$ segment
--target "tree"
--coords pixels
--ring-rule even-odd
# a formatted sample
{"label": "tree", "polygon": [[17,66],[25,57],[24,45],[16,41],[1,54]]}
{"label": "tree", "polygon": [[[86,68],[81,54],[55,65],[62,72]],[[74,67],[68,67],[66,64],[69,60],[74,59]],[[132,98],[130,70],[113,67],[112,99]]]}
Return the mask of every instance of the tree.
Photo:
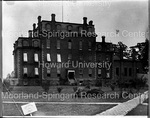
{"label": "tree", "polygon": [[132,51],[132,55],[134,58],[135,59],[140,60],[141,61],[143,66],[143,70],[146,72],[148,72],[149,63],[148,62],[149,47],[149,40],[147,39],[146,38],[145,42],[139,43],[135,46],[130,47]]}
{"label": "tree", "polygon": [[146,79],[138,78],[136,79],[134,79],[130,80],[129,86],[131,86],[129,87],[137,90],[137,92],[141,91],[139,90],[143,88],[141,87],[145,87],[147,82],[147,80]]}
{"label": "tree", "polygon": [[118,44],[114,45],[115,49],[115,54],[119,57],[123,59],[124,58],[130,58],[131,54],[131,50],[129,50],[127,46],[121,42],[118,42]]}
{"label": "tree", "polygon": [[143,49],[141,53],[141,58],[142,56],[141,60],[143,64],[143,68],[147,73],[148,71],[149,65],[148,61],[149,47],[149,40],[146,39],[144,48]]}

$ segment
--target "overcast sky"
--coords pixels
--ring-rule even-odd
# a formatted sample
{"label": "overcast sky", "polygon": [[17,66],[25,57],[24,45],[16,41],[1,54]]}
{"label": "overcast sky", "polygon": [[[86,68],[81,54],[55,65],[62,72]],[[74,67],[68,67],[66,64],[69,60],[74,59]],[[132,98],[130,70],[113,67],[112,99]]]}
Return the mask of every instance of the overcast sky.
{"label": "overcast sky", "polygon": [[[47,1],[43,2],[37,1],[39,2],[27,2],[23,1],[3,2],[3,77],[6,78],[7,74],[12,72],[14,68],[13,56],[12,54],[13,48],[13,44],[19,36],[27,36],[28,30],[32,29],[33,23],[37,23],[37,17],[40,15],[42,18],[42,20],[51,20],[51,15],[52,13],[56,14],[56,20],[59,21],[78,23],[83,23],[83,17],[87,17],[88,21],[92,19],[95,26],[95,30],[98,35],[97,41],[101,41],[101,36],[106,34],[106,41],[109,42],[116,43],[119,41],[121,41],[128,46],[132,46],[137,44],[139,42],[145,41],[145,33],[148,26],[148,0],[129,0],[125,1],[121,0],[107,0],[103,0],[88,2],[90,1],[83,2],[81,1],[71,0],[71,2],[54,2]],[[62,8],[63,10],[63,17],[62,14]],[[63,8],[62,6],[63,3]]]}

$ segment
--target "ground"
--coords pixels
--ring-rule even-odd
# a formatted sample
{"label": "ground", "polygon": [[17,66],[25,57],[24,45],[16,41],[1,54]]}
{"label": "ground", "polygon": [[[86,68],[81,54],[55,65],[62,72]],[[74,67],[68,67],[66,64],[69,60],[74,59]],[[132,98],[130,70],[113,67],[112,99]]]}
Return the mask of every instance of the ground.
{"label": "ground", "polygon": [[[104,111],[113,107],[118,104],[126,101],[130,99],[123,99],[117,98],[112,99],[108,98],[104,99],[100,98],[95,99],[91,98],[67,98],[63,100],[60,98],[53,98],[49,99],[41,97],[38,97],[44,92],[42,88],[40,87],[15,87],[14,90],[9,93],[9,94],[5,92],[3,94],[3,115],[6,116],[22,116],[23,114],[20,106],[26,104],[30,102],[35,102],[36,105],[38,110],[38,111],[32,114],[38,116],[40,115],[45,116],[64,115],[62,116],[69,115],[95,115],[100,113]],[[65,86],[61,92],[60,94],[58,93],[57,88],[58,87],[50,87],[49,94],[58,94],[58,95],[63,94],[69,94],[74,93],[73,88],[74,87]],[[119,93],[119,90],[117,89],[114,91],[113,91],[109,88],[102,88],[103,91],[105,91],[105,93]],[[37,95],[35,98],[35,96],[25,97],[27,98],[22,97],[24,94]],[[14,95],[12,100],[12,96],[6,96],[6,94],[9,95]],[[19,97],[17,96],[20,95]]]}
{"label": "ground", "polygon": [[146,100],[141,104],[137,106],[137,107],[133,109],[129,112],[128,112],[127,116],[133,115],[132,116],[134,115],[139,116],[148,116],[148,106],[149,108],[148,103],[148,99]]}

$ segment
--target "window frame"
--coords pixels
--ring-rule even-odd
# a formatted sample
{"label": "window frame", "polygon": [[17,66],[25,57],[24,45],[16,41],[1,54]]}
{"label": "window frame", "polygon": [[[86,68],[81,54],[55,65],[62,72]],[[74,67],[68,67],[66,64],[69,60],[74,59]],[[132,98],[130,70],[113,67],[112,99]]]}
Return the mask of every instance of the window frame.
{"label": "window frame", "polygon": [[60,49],[60,40],[57,40],[57,49]]}
{"label": "window frame", "polygon": [[25,52],[23,54],[23,62],[28,62],[28,54],[29,53]]}
{"label": "window frame", "polygon": [[50,53],[47,53],[47,62],[51,62],[51,57]]}
{"label": "window frame", "polygon": [[57,55],[57,62],[62,62],[61,58],[61,54],[59,52]]}
{"label": "window frame", "polygon": [[83,41],[81,39],[79,42],[79,50],[83,50]]}
{"label": "window frame", "polygon": [[39,68],[35,67],[34,70],[34,74],[35,76],[39,76]]}
{"label": "window frame", "polygon": [[[38,53],[34,53],[34,62],[39,62],[39,57]],[[36,59],[36,57],[37,57],[37,58]]]}

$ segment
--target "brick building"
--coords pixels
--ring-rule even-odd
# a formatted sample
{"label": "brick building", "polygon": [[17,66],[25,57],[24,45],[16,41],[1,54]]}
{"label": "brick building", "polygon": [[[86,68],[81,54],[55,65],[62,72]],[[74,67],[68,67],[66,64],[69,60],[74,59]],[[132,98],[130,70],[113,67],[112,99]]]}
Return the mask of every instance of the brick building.
{"label": "brick building", "polygon": [[100,67],[99,65],[97,69],[96,68],[97,72],[97,78],[100,82],[102,86],[108,84],[106,83],[110,83],[112,78],[113,78],[113,63],[114,63],[113,59],[113,55],[114,51],[113,44],[108,42],[105,42],[105,36],[102,36],[102,42],[96,42],[96,62],[99,63]]}
{"label": "brick building", "polygon": [[29,30],[29,37],[19,37],[14,44],[14,49],[13,53],[14,57],[14,66],[15,78],[18,78],[19,82],[19,85],[40,85],[45,81],[50,83],[50,85],[67,84],[72,84],[76,82],[89,82],[95,85],[99,81],[102,86],[110,85],[109,84],[119,78],[128,79],[136,78],[136,74],[142,72],[141,63],[140,61],[131,59],[121,59],[114,55],[114,45],[109,42],[105,42],[105,36],[102,36],[102,42],[96,42],[97,35],[95,33],[95,28],[92,20],[87,23],[87,19],[85,16],[83,19],[83,23],[79,24],[80,23],[59,22],[55,20],[55,14],[51,14],[51,21],[41,20],[41,16],[38,16],[38,21],[37,26],[34,22],[33,26],[33,30]]}
{"label": "brick building", "polygon": [[138,60],[128,59],[124,59],[120,60],[120,58],[116,56],[114,56],[114,70],[113,72],[114,78],[113,78],[115,83],[116,80],[122,79],[127,82],[128,82],[132,79],[137,79],[137,74],[139,73],[143,73],[142,63]]}
{"label": "brick building", "polygon": [[19,37],[17,41],[15,42],[14,47],[13,56],[14,54],[14,63],[15,77],[19,78],[19,85],[41,85],[42,81],[48,80],[52,86],[58,84],[59,78],[67,82],[71,82],[71,80],[83,81],[84,80],[95,80],[96,76],[95,68],[91,68],[85,64],[92,62],[95,62],[96,58],[95,49],[96,40],[96,36],[93,21],[89,21],[87,24],[87,19],[85,16],[83,19],[83,23],[79,24],[75,23],[61,22],[57,22],[55,19],[55,14],[52,14],[50,21],[41,20],[41,16],[38,17],[38,21],[37,26],[33,23],[33,30],[29,30],[29,37]]}

